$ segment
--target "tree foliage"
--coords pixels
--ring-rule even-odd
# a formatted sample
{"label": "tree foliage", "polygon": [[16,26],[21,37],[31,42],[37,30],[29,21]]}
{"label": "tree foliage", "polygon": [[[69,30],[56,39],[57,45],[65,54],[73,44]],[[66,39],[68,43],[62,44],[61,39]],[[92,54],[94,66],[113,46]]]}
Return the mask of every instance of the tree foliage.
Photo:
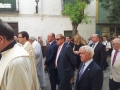
{"label": "tree foliage", "polygon": [[62,14],[70,17],[71,22],[77,24],[77,25],[81,23],[85,23],[88,24],[90,22],[92,21],[88,19],[89,17],[87,12],[85,15],[84,10],[86,7],[87,3],[90,3],[90,1],[88,0],[83,1],[85,0],[75,0],[74,4],[71,3],[65,4],[64,11],[63,10]]}
{"label": "tree foliage", "polygon": [[106,10],[108,10],[110,14],[107,18],[108,18],[110,22],[115,22],[116,21],[120,22],[120,0],[99,0],[100,3],[101,1],[101,6]]}

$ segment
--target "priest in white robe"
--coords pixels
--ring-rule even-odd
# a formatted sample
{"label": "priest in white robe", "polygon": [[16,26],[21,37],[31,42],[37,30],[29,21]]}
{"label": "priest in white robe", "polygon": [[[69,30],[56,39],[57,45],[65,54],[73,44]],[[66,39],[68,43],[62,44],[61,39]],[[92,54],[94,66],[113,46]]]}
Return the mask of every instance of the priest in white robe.
{"label": "priest in white robe", "polygon": [[[30,55],[30,61],[33,68],[32,69],[33,76],[35,76],[34,81],[35,83],[37,81],[39,83],[37,75],[36,67],[35,63],[36,61],[35,57],[34,50],[31,43],[27,40],[29,40],[29,35],[26,31],[22,31],[18,33],[18,40],[19,42]],[[21,39],[21,37],[22,37],[22,38]]]}
{"label": "priest in white robe", "polygon": [[34,80],[35,76],[33,76],[32,69],[33,68],[30,61],[30,56],[28,52],[22,47],[20,47],[18,43],[17,45],[15,40],[14,42],[14,30],[5,22],[3,22],[0,18],[0,50],[2,57],[0,59],[0,90],[41,90],[37,81],[35,82]]}
{"label": "priest in white robe", "polygon": [[30,37],[29,40],[31,42],[34,49],[34,51],[36,59],[36,65],[37,73],[39,81],[41,87],[46,87],[45,75],[44,66],[43,60],[42,51],[40,44],[39,45],[38,41],[35,41],[37,40],[33,37]]}

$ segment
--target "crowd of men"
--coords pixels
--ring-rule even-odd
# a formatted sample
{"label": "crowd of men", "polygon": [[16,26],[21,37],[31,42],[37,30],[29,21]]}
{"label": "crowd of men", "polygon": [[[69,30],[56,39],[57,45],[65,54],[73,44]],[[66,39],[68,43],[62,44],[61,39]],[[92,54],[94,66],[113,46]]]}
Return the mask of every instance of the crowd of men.
{"label": "crowd of men", "polygon": [[[47,36],[47,42],[48,40],[47,47],[46,60],[44,63],[43,60],[42,51],[40,43],[37,41],[35,37],[29,37],[29,34],[25,31],[19,32],[18,34],[18,38],[17,40],[14,36],[14,30],[5,22],[0,19],[0,56],[0,90],[41,90],[41,87],[45,87],[46,86],[45,77],[44,66],[48,68],[49,77],[51,86],[51,90],[56,90],[56,86],[58,85],[58,90],[72,90],[72,83],[73,85],[76,80],[74,90],[102,90],[103,80],[103,70],[106,70],[107,67],[110,66],[110,75],[109,86],[110,90],[116,90],[120,89],[120,39],[119,37],[112,40],[112,47],[110,42],[108,42],[106,37],[103,37],[103,41],[101,42],[100,43],[100,38],[98,34],[93,34],[91,38],[91,41],[89,41],[88,45],[81,46],[79,50],[77,52],[77,56],[78,54],[81,61],[81,62],[77,71],[78,71],[77,77],[74,81],[74,72],[76,71],[77,61],[75,55],[76,52],[73,51],[74,43],[70,38],[68,35],[66,38],[61,34],[56,35],[56,37],[54,33],[49,33]],[[108,53],[111,48],[113,48],[111,56],[111,62],[109,66],[106,60],[107,60]]]}

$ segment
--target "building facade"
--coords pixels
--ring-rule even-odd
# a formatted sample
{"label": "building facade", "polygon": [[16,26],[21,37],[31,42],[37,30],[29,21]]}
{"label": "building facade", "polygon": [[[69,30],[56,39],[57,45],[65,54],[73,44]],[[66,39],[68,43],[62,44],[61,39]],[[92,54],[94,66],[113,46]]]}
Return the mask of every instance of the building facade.
{"label": "building facade", "polygon": [[113,37],[115,35],[120,35],[120,23],[118,22],[111,23],[108,19],[107,17],[111,14],[108,13],[110,12],[106,10],[101,7],[101,3],[97,0],[96,1],[96,9],[97,7],[96,12],[96,33],[97,33],[101,36],[108,36],[109,38],[109,36]]}
{"label": "building facade", "polygon": [[[37,3],[35,2],[39,0],[37,0],[0,0],[0,18],[5,21],[7,22],[13,27],[15,31],[15,35],[17,35],[18,32],[22,31],[26,31],[28,32],[30,36],[35,36],[36,38],[39,36],[41,36],[45,46],[45,41],[47,37],[47,34],[51,32],[55,32],[53,33],[58,34],[60,33],[66,35],[70,35],[72,31],[72,27],[71,22],[69,18],[70,17],[63,16],[61,13],[61,12],[63,9],[64,4],[63,1],[65,0],[40,0],[39,1],[38,4],[38,13],[36,13],[36,9]],[[85,13],[89,13],[90,20],[92,20],[92,26],[91,24],[85,25],[87,24],[82,24],[78,26],[78,32],[86,41],[94,32],[95,34],[96,26],[96,0],[93,0],[90,5],[87,6],[85,10]]]}

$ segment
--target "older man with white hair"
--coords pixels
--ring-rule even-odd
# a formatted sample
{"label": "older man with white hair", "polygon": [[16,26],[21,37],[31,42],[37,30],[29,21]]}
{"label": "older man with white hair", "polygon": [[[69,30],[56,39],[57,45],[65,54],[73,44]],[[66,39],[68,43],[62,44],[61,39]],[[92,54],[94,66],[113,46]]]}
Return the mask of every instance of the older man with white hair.
{"label": "older man with white hair", "polygon": [[29,37],[29,41],[31,42],[34,49],[34,51],[36,60],[35,64],[36,62],[37,77],[38,75],[39,82],[41,86],[42,87],[46,87],[45,75],[44,68],[43,59],[42,54],[42,50],[40,45],[38,41],[37,42],[35,37]]}
{"label": "older man with white hair", "polygon": [[108,90],[119,90],[120,88],[120,39],[118,38],[117,38],[112,41],[113,49],[111,57],[110,71],[110,75],[109,86],[110,89]]}
{"label": "older man with white hair", "polygon": [[80,53],[81,60],[82,64],[81,62],[78,72],[76,83],[75,90],[102,90],[103,78],[103,73],[101,69],[92,58],[94,54],[94,51],[92,47],[86,46],[82,46],[79,51]]}

